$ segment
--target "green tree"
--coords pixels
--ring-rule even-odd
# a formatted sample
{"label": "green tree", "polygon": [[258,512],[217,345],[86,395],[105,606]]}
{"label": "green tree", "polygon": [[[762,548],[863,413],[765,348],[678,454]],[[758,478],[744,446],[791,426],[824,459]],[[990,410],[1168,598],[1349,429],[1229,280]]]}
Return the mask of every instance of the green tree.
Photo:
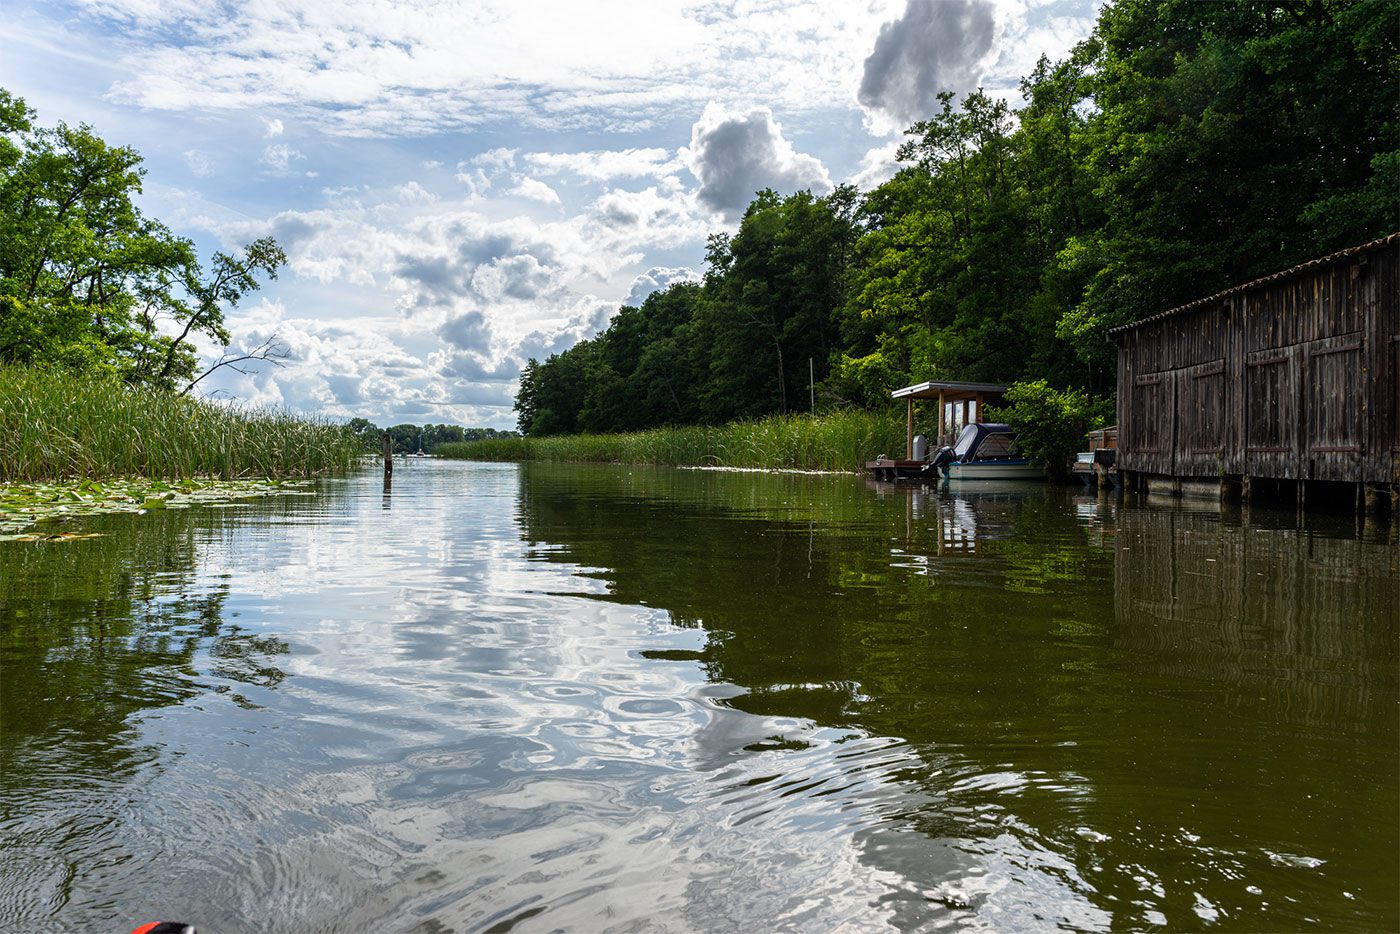
{"label": "green tree", "polygon": [[192,342],[200,335],[227,349],[226,311],[286,262],[284,253],[270,237],[256,240],[238,254],[216,253],[207,271],[201,266],[192,242],[142,214],[135,203],[144,175],[140,156],[132,148],[109,146],[86,125],[36,128],[33,111],[7,91],[0,92],[0,361],[57,365],[114,372],[131,382],[188,390],[216,369],[262,359],[275,360],[284,352],[274,338],[255,348],[227,352],[202,368]]}
{"label": "green tree", "polygon": [[368,452],[376,453],[380,451],[382,446],[382,430],[374,424],[363,418],[356,417],[351,419],[345,426],[348,433],[357,438],[362,448]]}
{"label": "green tree", "polygon": [[1007,422],[1016,430],[1017,445],[1028,459],[1044,465],[1052,478],[1063,479],[1069,475],[1069,463],[1077,451],[1081,450],[1088,432],[1104,426],[1113,416],[1111,400],[1094,400],[1081,389],[1056,390],[1042,379],[1014,383],[1006,392],[1004,405],[989,410],[990,420]]}
{"label": "green tree", "polygon": [[1081,299],[1065,314],[1060,330],[1084,358],[1109,366],[1106,329],[1319,255],[1394,231],[1400,211],[1400,143],[1397,137],[1397,15],[1394,0],[1310,0],[1287,4],[1121,0],[1104,8],[1094,36],[1084,48],[1093,76],[1088,88],[1097,111],[1086,130],[1091,143],[1087,157],[1105,213],[1104,222],[1068,243],[1059,265],[1086,283]]}

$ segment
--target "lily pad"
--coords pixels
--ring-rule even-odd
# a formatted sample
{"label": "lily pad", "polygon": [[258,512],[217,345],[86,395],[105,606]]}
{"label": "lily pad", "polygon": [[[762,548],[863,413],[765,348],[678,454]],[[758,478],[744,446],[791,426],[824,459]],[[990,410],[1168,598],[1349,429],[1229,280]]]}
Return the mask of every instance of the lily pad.
{"label": "lily pad", "polygon": [[65,483],[30,483],[0,484],[0,540],[51,540],[67,532],[32,532],[33,538],[19,536],[39,524],[61,524],[77,518],[106,513],[132,513],[197,505],[223,505],[269,495],[314,495],[314,481],[280,481],[264,479],[228,480],[184,478],[178,484],[140,479],[110,478],[100,482],[90,479]]}

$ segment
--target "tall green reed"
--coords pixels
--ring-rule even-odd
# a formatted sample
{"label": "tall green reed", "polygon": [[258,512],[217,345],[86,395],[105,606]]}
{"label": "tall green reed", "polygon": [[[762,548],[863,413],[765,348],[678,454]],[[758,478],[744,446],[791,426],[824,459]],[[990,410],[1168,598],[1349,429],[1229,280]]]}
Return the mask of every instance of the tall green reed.
{"label": "tall green reed", "polygon": [[719,426],[684,426],[652,429],[633,433],[493,439],[438,446],[436,452],[447,457],[482,460],[523,461],[609,462],[679,466],[716,466],[767,469],[854,470],[879,453],[902,453],[905,444],[904,425],[895,414],[845,410],[819,416],[793,415],[738,421]]}
{"label": "tall green reed", "polygon": [[341,427],[323,420],[246,406],[214,404],[157,390],[128,387],[117,380],[39,368],[0,366],[0,481],[32,481],[74,478],[124,476],[159,478],[214,476],[228,479],[256,477],[308,477],[349,469],[360,456],[359,444]]}

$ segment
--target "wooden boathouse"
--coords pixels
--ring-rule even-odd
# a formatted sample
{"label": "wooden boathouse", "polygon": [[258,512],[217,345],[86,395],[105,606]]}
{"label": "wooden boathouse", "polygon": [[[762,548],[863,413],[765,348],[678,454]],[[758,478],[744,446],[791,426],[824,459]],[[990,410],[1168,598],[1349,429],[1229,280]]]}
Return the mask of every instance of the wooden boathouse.
{"label": "wooden boathouse", "polygon": [[1369,508],[1386,496],[1400,498],[1400,237],[1399,233],[1281,271],[1108,332],[1117,349],[1118,466],[1125,488],[1177,494],[1245,495],[1265,484],[1294,493],[1300,506],[1310,484],[1350,484]]}

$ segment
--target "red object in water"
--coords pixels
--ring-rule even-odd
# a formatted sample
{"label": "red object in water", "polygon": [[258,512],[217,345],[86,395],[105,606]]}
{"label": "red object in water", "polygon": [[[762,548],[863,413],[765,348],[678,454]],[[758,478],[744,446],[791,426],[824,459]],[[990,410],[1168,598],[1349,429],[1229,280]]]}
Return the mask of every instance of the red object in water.
{"label": "red object in water", "polygon": [[141,925],[134,929],[130,934],[197,934],[196,929],[192,926],[182,922],[158,921]]}

